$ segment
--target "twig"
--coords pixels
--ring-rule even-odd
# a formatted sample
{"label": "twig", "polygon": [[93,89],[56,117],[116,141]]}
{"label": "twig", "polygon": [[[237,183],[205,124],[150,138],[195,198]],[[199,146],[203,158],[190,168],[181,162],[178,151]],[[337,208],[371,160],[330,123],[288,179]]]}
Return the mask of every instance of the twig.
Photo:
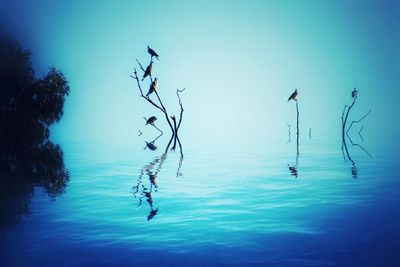
{"label": "twig", "polygon": [[362,135],[361,134],[362,129],[363,131],[364,126],[364,124],[359,131],[359,133],[358,133],[362,141],[364,142],[364,139]]}
{"label": "twig", "polygon": [[136,60],[138,64],[142,70],[144,73],[145,71],[145,70],[141,64],[138,60],[137,58]]}
{"label": "twig", "polygon": [[177,97],[178,97],[180,108],[181,108],[179,121],[177,126],[177,130],[179,130],[180,124],[181,126],[182,118],[184,110],[183,106],[179,93],[181,93],[186,89],[184,88],[181,90],[177,89],[176,92]]}
{"label": "twig", "polygon": [[364,119],[370,114],[372,110],[370,109],[363,117],[358,120],[353,120],[346,132],[347,135],[348,133],[352,127],[354,125],[352,124],[358,123],[362,121]]}
{"label": "twig", "polygon": [[151,123],[150,125],[157,129],[161,134],[162,135],[163,135],[163,131],[157,127],[154,123]]}

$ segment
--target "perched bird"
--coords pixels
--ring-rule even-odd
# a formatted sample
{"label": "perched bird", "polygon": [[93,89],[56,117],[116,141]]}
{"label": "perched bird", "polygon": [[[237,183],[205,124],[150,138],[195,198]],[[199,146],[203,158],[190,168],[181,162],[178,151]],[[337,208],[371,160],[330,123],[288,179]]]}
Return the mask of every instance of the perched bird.
{"label": "perched bird", "polygon": [[298,92],[296,88],[295,90],[290,96],[288,99],[288,102],[291,100],[297,101]]}
{"label": "perched bird", "polygon": [[153,49],[148,46],[147,45],[148,49],[148,52],[151,56],[152,58],[153,56],[157,58],[157,60],[159,60],[159,56]]}
{"label": "perched bird", "polygon": [[352,98],[356,98],[358,96],[358,92],[355,87],[352,92]]}
{"label": "perched bird", "polygon": [[147,97],[155,91],[157,87],[158,82],[158,78],[154,78],[156,79],[151,83],[148,93],[146,94],[146,98]]}
{"label": "perched bird", "polygon": [[151,125],[158,119],[154,116],[152,116],[148,119],[147,120],[144,116],[145,121],[146,119],[146,124],[145,125],[151,124]]}
{"label": "perched bird", "polygon": [[152,71],[152,67],[153,61],[151,61],[149,65],[147,67],[142,78],[142,81],[148,76],[150,75],[151,76]]}

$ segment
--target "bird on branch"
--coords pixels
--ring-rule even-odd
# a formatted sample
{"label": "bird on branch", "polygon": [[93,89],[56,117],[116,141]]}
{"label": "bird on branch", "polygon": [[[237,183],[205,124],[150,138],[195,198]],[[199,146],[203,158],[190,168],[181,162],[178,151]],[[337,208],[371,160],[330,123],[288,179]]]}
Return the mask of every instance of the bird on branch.
{"label": "bird on branch", "polygon": [[146,119],[146,124],[144,125],[148,125],[148,124],[152,125],[157,119],[155,116],[152,116],[148,119],[147,120],[144,116],[145,121]]}
{"label": "bird on branch", "polygon": [[146,97],[150,97],[148,96],[153,93],[153,91],[154,93],[157,87],[158,82],[158,78],[154,78],[156,79],[151,83],[148,93],[147,92]]}
{"label": "bird on branch", "polygon": [[152,58],[153,56],[157,58],[157,60],[159,60],[159,56],[153,49],[148,46],[147,45],[148,49],[148,52],[151,56]]}
{"label": "bird on branch", "polygon": [[355,87],[352,92],[352,98],[356,98],[358,96],[358,92]]}
{"label": "bird on branch", "polygon": [[151,61],[149,65],[147,67],[142,78],[142,81],[148,76],[150,75],[151,77],[152,71],[152,67],[153,61]]}
{"label": "bird on branch", "polygon": [[298,92],[296,88],[295,90],[290,96],[288,99],[288,102],[291,100],[297,101]]}

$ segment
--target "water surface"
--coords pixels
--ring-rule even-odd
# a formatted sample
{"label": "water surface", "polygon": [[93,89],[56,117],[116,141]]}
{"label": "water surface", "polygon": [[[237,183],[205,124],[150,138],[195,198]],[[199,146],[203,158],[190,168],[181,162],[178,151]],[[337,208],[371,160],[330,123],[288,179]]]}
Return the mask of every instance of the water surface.
{"label": "water surface", "polygon": [[[65,164],[70,177],[64,193],[51,197],[42,187],[35,185],[26,212],[20,215],[20,221],[1,231],[1,255],[4,266],[134,266],[146,264],[153,266],[398,266],[400,262],[400,194],[398,154],[396,148],[385,148],[362,143],[372,157],[356,146],[347,145],[352,162],[343,155],[340,142],[305,138],[301,141],[297,160],[296,144],[285,140],[208,147],[202,147],[182,142],[184,155],[181,167],[179,148],[175,151],[164,150],[168,139],[163,137],[156,142],[157,150],[144,150],[145,142],[139,138],[109,142],[62,140]],[[9,206],[8,213],[21,211]],[[289,167],[296,167],[297,178]],[[22,201],[16,196],[15,201]]]}

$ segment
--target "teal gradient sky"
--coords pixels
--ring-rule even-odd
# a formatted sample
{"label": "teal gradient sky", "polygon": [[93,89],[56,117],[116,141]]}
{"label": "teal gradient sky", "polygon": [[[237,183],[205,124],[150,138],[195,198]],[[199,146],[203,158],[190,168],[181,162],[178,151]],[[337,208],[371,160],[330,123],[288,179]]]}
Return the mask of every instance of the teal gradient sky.
{"label": "teal gradient sky", "polygon": [[146,50],[146,45],[153,47],[160,55],[160,61],[155,62],[154,70],[159,79],[159,92],[170,112],[179,112],[175,92],[176,88],[186,88],[183,97],[185,112],[181,135],[184,141],[195,140],[200,144],[223,142],[251,143],[260,139],[287,138],[287,122],[295,123],[295,104],[285,102],[295,88],[299,88],[299,98],[302,138],[306,138],[311,127],[315,137],[339,138],[340,118],[343,106],[351,101],[350,93],[354,86],[358,87],[360,96],[354,111],[354,119],[359,118],[371,108],[372,112],[365,124],[364,134],[371,139],[379,138],[396,144],[400,131],[395,121],[399,113],[400,55],[400,1],[90,1],[3,1],[0,5],[1,23],[18,37],[26,48],[31,48],[38,75],[46,72],[48,66],[53,65],[62,70],[70,82],[71,94],[66,102],[64,119],[52,129],[54,138],[89,139],[96,138],[113,140],[136,137],[138,128],[147,136],[154,136],[153,130],[143,128],[143,116],[158,115],[160,126],[168,130],[167,125],[161,120],[162,115],[140,98],[134,80],[130,79],[136,57],[146,65],[149,59]]}

